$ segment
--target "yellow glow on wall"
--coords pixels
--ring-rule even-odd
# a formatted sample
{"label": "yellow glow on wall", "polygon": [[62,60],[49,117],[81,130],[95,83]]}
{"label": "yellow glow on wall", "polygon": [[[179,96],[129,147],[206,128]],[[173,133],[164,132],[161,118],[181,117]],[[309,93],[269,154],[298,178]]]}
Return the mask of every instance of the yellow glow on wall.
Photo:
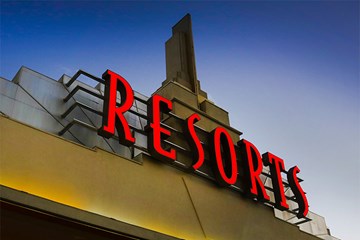
{"label": "yellow glow on wall", "polygon": [[0,116],[0,184],[60,203],[128,223],[183,239],[196,240],[215,239],[219,240],[236,239],[261,239],[266,235],[268,239],[289,240],[306,240],[316,238],[301,232],[297,227],[276,219],[270,209],[264,206],[260,206],[242,198],[238,194],[216,187],[211,183],[177,170],[164,164],[145,158],[143,166],[102,150],[93,150],[79,145],[12,120]]}
{"label": "yellow glow on wall", "polygon": [[6,176],[9,175],[3,172],[5,171],[0,171],[0,184],[8,187],[34,195],[47,199],[70,206],[81,209],[86,209],[86,200],[82,199],[81,198],[74,189],[71,189],[71,186],[63,186],[51,183],[52,182],[35,181],[33,180],[29,183],[28,179],[21,176]]}

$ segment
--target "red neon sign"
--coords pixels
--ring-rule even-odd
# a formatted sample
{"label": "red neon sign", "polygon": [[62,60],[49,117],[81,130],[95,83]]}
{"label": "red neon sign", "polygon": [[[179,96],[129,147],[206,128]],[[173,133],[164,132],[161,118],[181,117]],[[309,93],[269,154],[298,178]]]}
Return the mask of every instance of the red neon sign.
{"label": "red neon sign", "polygon": [[[250,142],[244,139],[240,140],[235,147],[231,139],[230,135],[225,128],[218,127],[208,134],[209,141],[208,152],[210,156],[209,160],[217,183],[221,186],[235,185],[240,180],[244,181],[245,189],[249,196],[255,198],[259,201],[269,201],[270,198],[260,177],[263,169],[263,164],[269,166],[275,200],[275,207],[281,210],[289,209],[289,205],[287,204],[281,172],[286,172],[284,162],[285,161],[271,153],[266,153],[261,156],[257,148]],[[120,143],[127,146],[131,146],[135,143],[135,139],[132,134],[128,123],[124,115],[132,106],[134,99],[134,93],[129,83],[121,76],[109,70],[102,75],[105,82],[105,89],[103,117],[102,126],[97,133],[108,138],[115,134],[115,128],[117,129]],[[153,158],[172,163],[177,160],[177,154],[174,148],[165,147],[165,140],[171,136],[171,132],[161,122],[161,115],[164,113],[170,113],[172,109],[172,102],[164,97],[156,94],[149,99],[147,104],[148,124],[146,128],[148,143],[148,150]],[[205,162],[205,151],[203,145],[195,129],[195,123],[201,120],[200,116],[196,112],[184,121],[183,126],[183,132],[191,149],[192,155],[192,164],[187,168],[194,172],[199,169]],[[299,206],[297,214],[297,218],[305,218],[308,212],[308,203],[305,193],[301,187],[298,180],[297,175],[301,170],[295,165],[287,173],[287,180],[292,191]],[[238,179],[238,171],[241,166],[245,175],[243,179]],[[116,104],[117,92],[120,92],[121,98],[120,104]],[[243,163],[238,167],[238,162]]]}
{"label": "red neon sign", "polygon": [[194,113],[194,114],[187,118],[185,127],[183,127],[183,132],[187,139],[189,139],[189,144],[191,148],[192,152],[192,158],[193,160],[192,165],[190,169],[194,171],[200,168],[203,164],[205,159],[204,150],[200,140],[196,133],[195,129],[194,124],[200,120],[200,116],[198,114]]}
{"label": "red neon sign", "polygon": [[151,97],[148,101],[148,127],[149,125],[148,132],[148,149],[151,155],[158,159],[165,161],[172,161],[176,160],[176,153],[174,149],[167,151],[162,147],[162,141],[171,136],[170,130],[161,127],[161,113],[169,113],[172,109],[172,102],[169,100],[159,95],[155,94],[155,95]]}
{"label": "red neon sign", "polygon": [[307,215],[308,211],[308,203],[307,198],[303,190],[300,185],[297,177],[296,176],[300,171],[300,170],[297,166],[293,166],[295,167],[290,168],[287,175],[288,180],[290,187],[294,194],[296,198],[297,202],[299,206],[299,210],[297,216],[299,218],[303,218]]}
{"label": "red neon sign", "polygon": [[235,149],[234,145],[229,134],[225,129],[221,127],[217,127],[216,129],[212,131],[211,136],[212,143],[211,146],[211,157],[213,161],[212,166],[213,164],[213,170],[216,177],[218,183],[222,186],[228,186],[236,183],[237,179],[238,170],[237,169],[237,163]]}
{"label": "red neon sign", "polygon": [[239,140],[238,144],[241,148],[241,153],[244,160],[243,165],[245,169],[245,182],[247,186],[248,194],[262,201],[269,201],[270,199],[266,192],[263,184],[260,178],[260,174],[262,173],[263,164],[262,163],[262,159],[258,150],[252,143],[244,139],[240,141]]}
{"label": "red neon sign", "polygon": [[[107,69],[102,76],[105,81],[104,107],[103,111],[104,113],[102,121],[102,127],[99,129],[98,134],[104,137],[109,138],[115,134],[115,126],[118,132],[120,144],[130,146],[135,143],[135,139],[132,135],[130,128],[124,115],[132,106],[134,99],[134,94],[132,89],[129,83],[121,76]],[[117,107],[117,92],[120,92],[121,98],[120,106]]]}
{"label": "red neon sign", "polygon": [[273,190],[274,190],[275,202],[277,208],[283,210],[289,209],[289,207],[286,201],[285,193],[282,181],[281,172],[285,172],[284,161],[280,158],[268,152],[264,154],[263,155],[263,161],[265,166],[269,166],[272,180]]}

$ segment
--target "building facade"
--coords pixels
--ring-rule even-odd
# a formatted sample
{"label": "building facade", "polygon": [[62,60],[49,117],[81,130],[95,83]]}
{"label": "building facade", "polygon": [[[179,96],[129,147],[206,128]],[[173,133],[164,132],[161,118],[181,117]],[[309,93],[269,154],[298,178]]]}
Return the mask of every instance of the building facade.
{"label": "building facade", "polygon": [[[269,203],[246,197],[243,184],[240,180],[226,187],[216,185],[217,176],[214,172],[209,134],[219,126],[227,132],[234,143],[240,140],[241,132],[230,126],[228,112],[208,100],[207,95],[201,88],[197,77],[190,15],[187,15],[172,28],[172,36],[166,43],[166,79],[154,94],[171,100],[171,111],[161,113],[161,126],[167,130],[161,146],[165,152],[176,151],[176,161],[161,161],[151,154],[149,140],[149,97],[135,92],[131,108],[124,114],[134,140],[134,144],[119,144],[122,132],[106,137],[98,134],[103,125],[108,91],[105,79],[80,70],[72,77],[64,75],[57,81],[23,66],[12,80],[0,79],[0,129],[1,239],[155,239],[210,239],[217,240],[248,239],[337,239],[330,235],[323,217],[310,212],[303,218],[296,217],[300,209],[296,196],[285,179],[279,180],[285,189],[286,199],[289,208],[282,212],[274,207],[275,198],[270,170],[265,166],[260,177],[270,198]],[[204,163],[198,169],[190,171],[194,152],[184,131],[184,123],[194,112],[201,118],[194,129],[204,149]],[[125,100],[124,93],[119,91],[117,95],[117,105],[121,107]],[[96,83],[95,88],[83,83],[79,78],[87,78]],[[238,178],[242,179],[246,174],[239,169]]]}

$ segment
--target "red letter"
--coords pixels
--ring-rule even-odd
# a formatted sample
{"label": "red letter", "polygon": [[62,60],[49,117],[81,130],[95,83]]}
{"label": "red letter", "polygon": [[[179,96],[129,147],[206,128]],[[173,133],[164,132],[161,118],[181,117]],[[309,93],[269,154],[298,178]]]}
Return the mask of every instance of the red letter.
{"label": "red letter", "polygon": [[289,207],[287,203],[286,204],[286,199],[283,185],[282,181],[281,172],[285,172],[284,162],[282,159],[268,152],[262,155],[264,164],[267,166],[269,166],[271,175],[272,182],[275,199],[275,205],[277,209],[284,210],[289,209]]}
{"label": "red letter", "polygon": [[297,202],[299,206],[299,210],[297,214],[298,219],[299,218],[305,218],[308,212],[308,202],[305,194],[299,183],[298,179],[296,175],[300,172],[300,169],[296,166],[295,166],[288,170],[287,176],[290,187],[296,198]]}
{"label": "red letter", "polygon": [[200,120],[200,116],[198,114],[194,113],[194,114],[187,118],[186,123],[184,127],[184,134],[187,140],[188,138],[189,140],[189,144],[191,148],[193,162],[192,163],[191,170],[194,171],[201,167],[204,161],[204,152],[203,147],[199,138],[196,133],[195,129],[194,124]]}
{"label": "red letter", "polygon": [[270,199],[266,192],[263,184],[260,178],[260,175],[262,171],[263,166],[262,165],[262,160],[259,152],[255,146],[251,143],[244,139],[243,139],[237,143],[241,148],[241,153],[243,158],[242,161],[244,165],[245,171],[245,181],[247,188],[248,193],[259,200],[264,201],[269,201]]}
{"label": "red letter", "polygon": [[[131,108],[134,100],[134,94],[132,89],[130,85],[124,78],[117,74],[107,69],[102,76],[105,81],[105,92],[104,97],[103,112],[102,127],[99,129],[98,134],[104,137],[109,138],[115,134],[115,126],[119,136],[119,142],[124,145],[129,146],[135,143],[135,139],[132,134],[124,114],[127,111]],[[121,101],[120,106],[116,107],[117,95],[117,91],[119,91],[121,96]]]}
{"label": "red letter", "polygon": [[166,129],[161,127],[161,118],[160,116],[161,112],[166,113],[170,112],[172,109],[172,102],[169,100],[159,95],[155,94],[148,101],[148,126],[151,128],[148,128],[149,133],[148,136],[148,149],[151,155],[156,158],[165,161],[169,160],[174,161],[176,158],[176,153],[174,149],[170,149],[169,151],[164,150],[161,144],[162,140],[170,136],[170,131]]}
{"label": "red letter", "polygon": [[[213,170],[216,178],[218,182],[221,186],[228,186],[236,183],[237,179],[238,170],[237,169],[237,164],[235,148],[229,134],[223,127],[218,127],[211,132],[213,144],[210,145],[211,151],[211,156],[213,164]],[[230,177],[227,176],[230,175]]]}

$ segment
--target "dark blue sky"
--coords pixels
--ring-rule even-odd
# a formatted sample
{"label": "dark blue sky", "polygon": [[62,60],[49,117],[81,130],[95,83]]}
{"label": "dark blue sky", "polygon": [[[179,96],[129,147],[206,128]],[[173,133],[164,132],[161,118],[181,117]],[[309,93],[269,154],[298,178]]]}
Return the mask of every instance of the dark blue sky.
{"label": "dark blue sky", "polygon": [[157,89],[165,78],[165,54],[164,43],[171,35],[171,27],[188,12],[192,15],[198,77],[202,87],[216,104],[229,111],[232,126],[244,132],[244,137],[254,143],[261,152],[269,151],[285,159],[286,168],[299,164],[304,187],[308,193],[311,210],[325,217],[332,232],[335,236],[351,240],[358,236],[358,230],[349,226],[358,222],[360,180],[359,97],[359,1],[259,1],[243,2],[121,2],[117,1],[97,2],[92,1],[70,2],[25,2],[1,1],[1,41],[0,76],[11,80],[22,64],[57,80],[63,74],[73,75],[77,69],[82,69],[99,76],[108,68],[124,76],[136,90],[148,96]]}
{"label": "dark blue sky", "polygon": [[[141,82],[145,72],[158,81],[165,77],[164,56],[164,41],[169,38],[171,33],[169,28],[187,12],[193,14],[195,43],[198,64],[199,78],[203,75],[207,76],[206,65],[211,64],[225,69],[231,67],[228,62],[248,61],[264,62],[270,64],[275,61],[285,60],[288,64],[300,66],[306,64],[310,71],[327,71],[330,75],[337,74],[336,68],[341,68],[348,76],[339,75],[348,79],[355,79],[358,57],[358,20],[358,10],[353,2],[271,2],[198,2],[192,3],[170,2],[56,2],[46,1],[42,2],[2,2],[1,43],[2,56],[1,72],[4,77],[11,79],[21,64],[58,78],[64,71],[71,75],[77,68],[83,68],[99,75],[107,68],[120,72],[126,77],[133,77],[133,81]],[[151,93],[153,89],[143,88]]]}

